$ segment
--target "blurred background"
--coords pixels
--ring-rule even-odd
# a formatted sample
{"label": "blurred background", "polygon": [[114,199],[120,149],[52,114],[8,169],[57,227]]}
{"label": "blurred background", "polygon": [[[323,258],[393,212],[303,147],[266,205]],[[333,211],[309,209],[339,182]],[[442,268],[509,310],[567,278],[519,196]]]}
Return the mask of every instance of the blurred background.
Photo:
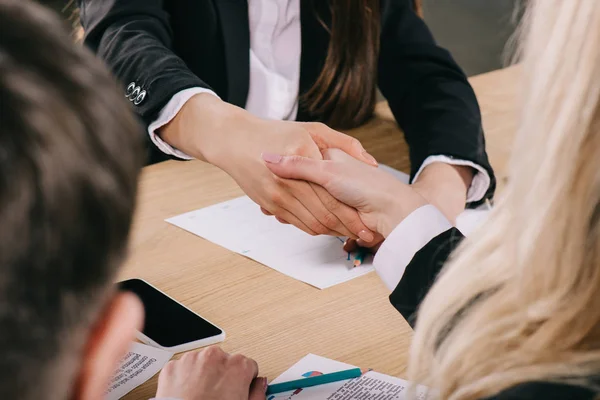
{"label": "blurred background", "polygon": [[[469,76],[500,68],[504,65],[505,55],[504,51],[505,45],[515,29],[514,15],[516,8],[523,0],[423,0],[425,19],[440,45],[450,50],[457,61]],[[51,7],[57,12],[62,13],[66,18],[71,16],[75,8],[72,0],[38,0],[39,2]]]}

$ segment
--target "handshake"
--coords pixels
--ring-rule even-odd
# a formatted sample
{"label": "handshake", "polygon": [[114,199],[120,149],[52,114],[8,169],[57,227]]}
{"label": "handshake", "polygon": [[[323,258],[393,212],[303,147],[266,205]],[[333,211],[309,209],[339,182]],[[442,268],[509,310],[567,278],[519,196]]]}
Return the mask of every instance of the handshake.
{"label": "handshake", "polygon": [[[270,153],[262,153],[263,160],[277,182],[283,182],[278,187],[290,188],[290,195],[297,192],[292,191],[298,186],[305,187],[305,193],[311,189],[318,199],[311,206],[318,209],[322,218],[313,218],[311,222],[318,230],[305,230],[302,225],[293,224],[311,234],[325,234],[339,236],[346,236],[362,247],[375,247],[393,230],[395,226],[416,209],[429,202],[414,188],[401,182],[391,175],[380,169],[370,161],[366,162],[337,148],[323,149],[321,160],[297,155],[284,156]],[[263,213],[274,214],[280,222],[289,223],[285,218],[262,207]],[[315,198],[304,199],[293,197],[297,203],[304,204]]]}
{"label": "handshake", "polygon": [[[465,207],[467,180],[472,177],[471,169],[438,163],[427,166],[413,185],[404,184],[377,166],[376,160],[366,151],[358,140],[329,128],[321,123],[305,123],[261,120],[262,128],[252,128],[264,134],[254,137],[243,146],[244,151],[235,157],[236,164],[213,162],[231,175],[251,199],[261,206],[262,213],[275,216],[281,223],[289,223],[311,235],[332,235],[349,237],[350,248],[356,245],[372,248],[380,244],[403,219],[416,209],[428,203],[434,204],[452,221]],[[249,133],[239,137],[239,141],[245,141],[253,135]]]}
{"label": "handshake", "polygon": [[192,157],[209,162],[227,172],[253,201],[260,205],[265,214],[275,216],[281,223],[289,223],[311,235],[331,235],[347,237],[365,247],[375,247],[412,211],[428,202],[434,205],[452,222],[465,207],[467,189],[474,174],[470,167],[454,166],[438,162],[425,166],[412,186],[402,183],[384,171],[377,168],[377,162],[363,147],[357,139],[332,129],[321,123],[264,120],[207,94],[200,94],[189,100],[172,122],[159,132],[164,140]]}

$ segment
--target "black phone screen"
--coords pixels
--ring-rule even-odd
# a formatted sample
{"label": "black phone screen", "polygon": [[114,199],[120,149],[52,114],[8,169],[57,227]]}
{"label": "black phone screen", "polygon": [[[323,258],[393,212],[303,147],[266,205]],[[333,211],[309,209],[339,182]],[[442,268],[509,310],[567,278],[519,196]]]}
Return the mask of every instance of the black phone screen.
{"label": "black phone screen", "polygon": [[220,329],[184,307],[147,283],[139,279],[130,279],[119,283],[119,289],[132,292],[140,298],[144,306],[145,312],[145,320],[142,333],[163,347],[171,347],[215,336],[223,333]]}

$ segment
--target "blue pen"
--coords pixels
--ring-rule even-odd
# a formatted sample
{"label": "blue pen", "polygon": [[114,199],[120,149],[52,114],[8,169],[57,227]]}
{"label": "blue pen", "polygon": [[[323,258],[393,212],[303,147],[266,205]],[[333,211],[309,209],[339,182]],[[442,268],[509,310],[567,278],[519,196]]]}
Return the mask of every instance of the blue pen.
{"label": "blue pen", "polygon": [[359,368],[354,368],[352,369],[326,374],[291,381],[269,385],[266,393],[267,395],[281,393],[298,389],[301,389],[334,382],[356,378],[361,376],[365,371],[363,371]]}

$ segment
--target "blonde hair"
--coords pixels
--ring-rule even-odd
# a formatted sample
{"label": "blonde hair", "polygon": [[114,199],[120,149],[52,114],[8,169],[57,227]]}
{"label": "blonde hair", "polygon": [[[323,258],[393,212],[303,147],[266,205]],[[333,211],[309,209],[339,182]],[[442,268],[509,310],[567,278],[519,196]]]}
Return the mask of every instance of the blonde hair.
{"label": "blonde hair", "polygon": [[525,16],[526,38],[522,43],[523,73],[522,115],[509,170],[510,180],[497,207],[486,224],[461,246],[455,257],[443,270],[421,307],[410,357],[409,374],[412,380],[437,389],[442,399],[467,400],[490,396],[517,384],[532,381],[556,381],[595,386],[589,377],[600,373],[600,117],[600,2],[593,0],[532,0]]}

